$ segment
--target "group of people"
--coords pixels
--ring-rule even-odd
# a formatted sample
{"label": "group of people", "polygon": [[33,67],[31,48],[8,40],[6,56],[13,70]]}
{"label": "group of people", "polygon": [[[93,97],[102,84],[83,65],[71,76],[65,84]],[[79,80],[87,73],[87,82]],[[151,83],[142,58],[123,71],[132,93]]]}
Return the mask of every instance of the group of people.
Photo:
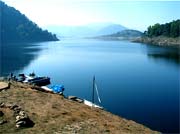
{"label": "group of people", "polygon": [[12,80],[21,82],[25,80],[26,78],[24,74],[20,74],[18,75],[20,76],[16,77],[17,76],[12,73],[11,72],[8,78],[9,81]]}
{"label": "group of people", "polygon": [[11,72],[8,78],[9,82],[11,80],[15,80],[16,81],[17,80],[16,76],[12,73]]}

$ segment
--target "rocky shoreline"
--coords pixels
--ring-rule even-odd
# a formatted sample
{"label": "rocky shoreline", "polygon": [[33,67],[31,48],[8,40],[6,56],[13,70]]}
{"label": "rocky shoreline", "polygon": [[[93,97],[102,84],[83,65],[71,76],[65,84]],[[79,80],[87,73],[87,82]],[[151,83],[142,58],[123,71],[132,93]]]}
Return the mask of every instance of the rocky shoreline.
{"label": "rocky shoreline", "polygon": [[85,133],[89,134],[94,133],[117,134],[122,133],[135,134],[133,133],[146,134],[152,134],[160,133],[150,129],[143,125],[137,123],[112,114],[106,111],[99,109],[90,107],[80,103],[66,99],[63,95],[54,94],[46,92],[38,91],[40,90],[35,89],[30,85],[25,84],[13,81],[11,80],[9,89],[5,89],[0,91],[0,104],[1,102],[0,111],[1,111],[0,122],[2,119],[2,123],[0,125],[0,133],[7,134],[5,133],[24,134],[22,133],[35,134],[40,133],[47,134],[51,133],[55,134],[59,134],[66,133],[64,134],[78,133],[82,134]]}
{"label": "rocky shoreline", "polygon": [[161,46],[167,46],[180,47],[180,37],[175,38],[165,37],[164,36],[152,37],[151,38],[149,37],[143,36],[145,37],[140,37],[133,40],[132,42],[136,42],[141,43],[149,44]]}

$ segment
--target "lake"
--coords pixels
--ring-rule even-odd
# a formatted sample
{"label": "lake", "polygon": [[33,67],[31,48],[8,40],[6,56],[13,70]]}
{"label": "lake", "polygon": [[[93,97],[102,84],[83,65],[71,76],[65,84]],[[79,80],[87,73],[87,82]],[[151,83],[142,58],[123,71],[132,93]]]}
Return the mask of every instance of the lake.
{"label": "lake", "polygon": [[[0,62],[1,66],[0,71],[1,76],[7,75],[11,72],[17,73],[26,73],[28,74],[34,71],[36,74],[44,76],[50,76],[52,84],[63,84],[65,87],[65,95],[73,95],[90,100],[92,96],[92,80],[94,75],[96,76],[96,80],[102,102],[101,104],[106,110],[125,118],[132,120],[145,125],[154,130],[157,130],[162,132],[171,133],[179,132],[179,77],[180,73],[179,50],[176,48],[171,48],[154,46],[137,43],[133,43],[126,41],[107,41],[97,40],[75,39],[63,39],[62,41],[54,42],[28,43],[2,44],[0,57],[1,61]],[[97,98],[96,101],[98,105]]]}

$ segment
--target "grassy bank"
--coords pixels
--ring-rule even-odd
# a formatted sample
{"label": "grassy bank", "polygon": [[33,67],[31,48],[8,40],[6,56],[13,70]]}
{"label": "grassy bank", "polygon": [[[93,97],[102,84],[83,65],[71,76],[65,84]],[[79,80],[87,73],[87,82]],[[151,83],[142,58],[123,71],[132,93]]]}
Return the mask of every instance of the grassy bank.
{"label": "grassy bank", "polygon": [[150,134],[155,133],[159,133],[150,129],[142,125],[130,120],[127,120],[118,116],[112,114],[103,110],[92,108],[85,105],[81,103],[75,102],[64,98],[63,96],[56,94],[42,92],[34,89],[29,85],[24,84],[15,82],[11,82],[10,89],[0,91],[0,104],[4,103],[8,105],[15,104],[22,108],[27,113],[29,117],[35,124],[33,127],[23,129],[21,128],[16,128],[15,123],[15,119],[12,110],[7,108],[0,107],[0,111],[4,113],[3,117],[7,122],[1,125],[0,126],[0,133],[7,134],[5,133],[22,134],[26,133],[31,134],[50,134],[48,133],[55,134],[59,134],[63,133],[67,134],[76,133],[84,134],[85,133],[89,134],[96,133],[110,133],[114,134],[127,133]]}

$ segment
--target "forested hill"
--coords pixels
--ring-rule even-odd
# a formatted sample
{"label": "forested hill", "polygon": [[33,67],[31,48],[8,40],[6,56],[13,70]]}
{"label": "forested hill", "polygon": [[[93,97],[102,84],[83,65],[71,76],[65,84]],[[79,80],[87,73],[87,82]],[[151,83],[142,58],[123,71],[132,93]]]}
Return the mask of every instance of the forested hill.
{"label": "forested hill", "polygon": [[179,19],[175,21],[174,21],[164,24],[160,24],[158,23],[152,26],[149,26],[147,30],[146,32],[145,30],[145,34],[150,37],[164,36],[169,37],[174,37],[172,38],[179,37],[180,35],[180,21]]}
{"label": "forested hill", "polygon": [[0,34],[1,38],[1,42],[30,42],[49,41],[57,41],[58,39],[55,34],[53,34],[47,31],[48,30],[43,30],[39,27],[35,23],[31,21],[24,15],[14,8],[12,7],[10,7],[4,3],[5,2],[0,1],[0,29],[1,33]]}
{"label": "forested hill", "polygon": [[176,48],[179,48],[180,44],[180,19],[176,20],[175,20],[168,23],[162,24],[157,23],[157,24],[150,26],[146,29],[148,30],[144,32],[145,36],[143,36],[140,38],[135,39],[134,42],[138,42],[148,44],[150,44],[162,46],[176,46]]}

